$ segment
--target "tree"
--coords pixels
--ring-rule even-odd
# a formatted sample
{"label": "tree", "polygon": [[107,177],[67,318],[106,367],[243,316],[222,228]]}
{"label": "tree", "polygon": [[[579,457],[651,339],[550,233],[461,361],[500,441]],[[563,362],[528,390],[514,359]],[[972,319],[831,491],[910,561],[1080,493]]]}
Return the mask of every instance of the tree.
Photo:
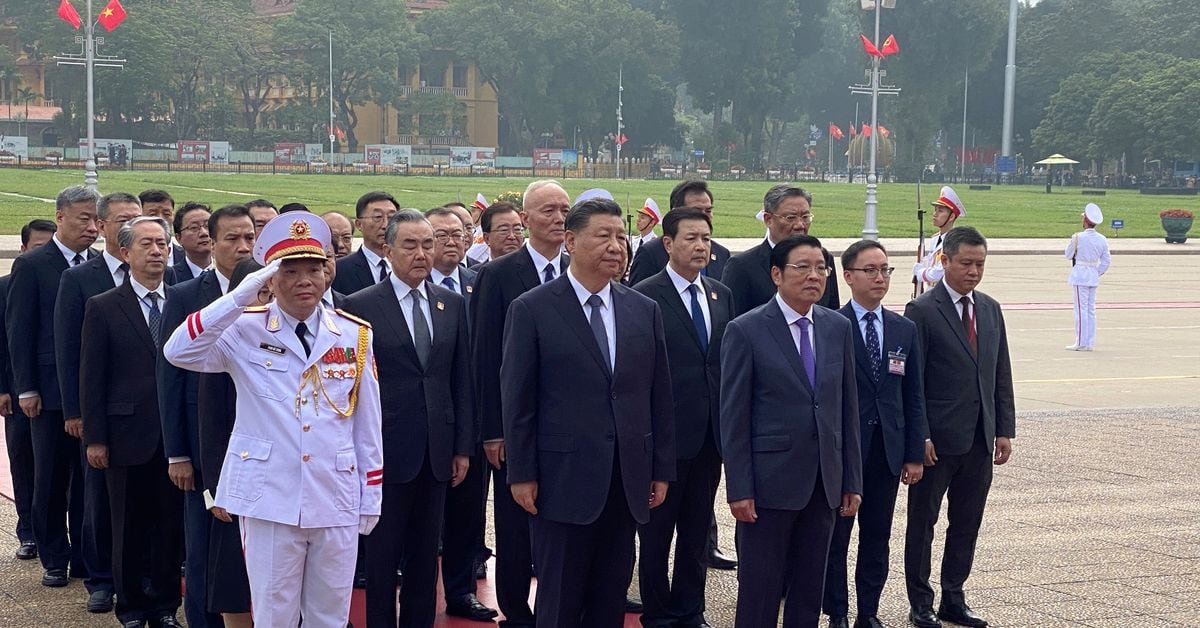
{"label": "tree", "polygon": [[380,105],[393,104],[400,99],[400,67],[410,67],[418,63],[421,53],[428,41],[413,30],[405,3],[392,0],[359,0],[350,7],[336,0],[306,0],[298,4],[295,14],[279,19],[271,45],[295,62],[288,68],[289,79],[299,92],[306,93],[302,86],[312,86],[311,93],[320,98],[329,98],[329,39],[332,32],[333,50],[332,94],[339,126],[345,131],[349,152],[357,152],[359,143],[355,131],[358,120],[357,107],[372,102]]}

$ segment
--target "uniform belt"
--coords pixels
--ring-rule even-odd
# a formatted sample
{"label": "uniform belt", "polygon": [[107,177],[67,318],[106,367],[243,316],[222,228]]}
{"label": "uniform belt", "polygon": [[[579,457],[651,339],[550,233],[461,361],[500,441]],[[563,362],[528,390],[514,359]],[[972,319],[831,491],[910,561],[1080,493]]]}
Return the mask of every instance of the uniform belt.
{"label": "uniform belt", "polygon": [[1077,260],[1076,263],[1077,266],[1083,266],[1087,267],[1098,268],[1100,264],[1099,260],[1095,261],[1085,261]]}

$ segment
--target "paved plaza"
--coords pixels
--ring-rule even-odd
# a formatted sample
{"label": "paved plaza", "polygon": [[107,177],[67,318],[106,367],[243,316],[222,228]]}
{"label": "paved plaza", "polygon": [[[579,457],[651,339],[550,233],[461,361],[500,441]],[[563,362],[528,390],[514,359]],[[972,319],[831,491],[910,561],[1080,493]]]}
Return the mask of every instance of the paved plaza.
{"label": "paved plaza", "polygon": [[[1074,329],[1066,278],[1070,263],[1061,256],[1062,241],[995,241],[981,289],[999,300],[1005,311],[1016,386],[1018,421],[1012,461],[997,471],[967,593],[968,603],[995,626],[1200,626],[1200,388],[1200,244],[1166,247],[1161,241],[1114,241],[1114,264],[1100,287],[1096,351],[1088,353],[1068,352]],[[89,616],[82,608],[87,595],[76,580],[66,590],[42,588],[38,563],[13,560],[15,512],[10,501],[0,499],[0,626],[112,626],[113,616]],[[907,609],[901,563],[905,502],[902,487],[893,531],[892,571],[879,616],[889,626],[905,626]],[[708,618],[714,626],[731,626],[736,593],[735,572],[709,571]],[[911,252],[891,260],[899,268],[887,305],[901,310],[912,288],[903,278],[911,264]],[[723,547],[732,548],[734,524],[720,494],[718,513]],[[943,519],[935,545],[934,579],[945,529]]]}

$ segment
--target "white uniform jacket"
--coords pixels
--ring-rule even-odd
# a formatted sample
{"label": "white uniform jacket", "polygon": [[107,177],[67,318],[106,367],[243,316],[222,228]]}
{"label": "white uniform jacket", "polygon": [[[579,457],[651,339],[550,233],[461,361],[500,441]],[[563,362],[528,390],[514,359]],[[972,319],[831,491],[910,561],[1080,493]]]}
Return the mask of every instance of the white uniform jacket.
{"label": "white uniform jacket", "polygon": [[[237,389],[236,418],[221,473],[216,504],[237,515],[307,528],[359,525],[359,515],[380,515],[383,469],[380,397],[369,327],[339,313],[320,308],[320,322],[310,356],[306,358],[298,337],[284,322],[277,305],[243,310],[229,294],[188,317],[164,344],[164,357],[178,367],[200,372],[229,372]],[[360,380],[354,412],[342,417],[350,405],[356,374]],[[365,329],[365,343],[360,342],[360,328]]]}
{"label": "white uniform jacket", "polygon": [[1111,261],[1109,248],[1106,237],[1090,228],[1074,235],[1065,250],[1064,255],[1067,259],[1075,258],[1075,264],[1071,270],[1068,280],[1068,285],[1079,286],[1098,286],[1100,276],[1108,270]]}

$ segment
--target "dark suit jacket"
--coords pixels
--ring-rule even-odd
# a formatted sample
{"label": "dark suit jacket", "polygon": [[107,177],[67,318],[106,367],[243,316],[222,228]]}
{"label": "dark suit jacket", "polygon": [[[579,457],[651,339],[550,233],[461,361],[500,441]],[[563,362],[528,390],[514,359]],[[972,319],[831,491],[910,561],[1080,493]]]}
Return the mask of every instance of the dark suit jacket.
{"label": "dark suit jacket", "polygon": [[114,288],[115,283],[102,253],[75,267],[69,268],[62,273],[53,317],[56,364],[64,417],[69,418],[81,417],[80,394],[80,378],[81,330],[83,326],[85,306],[89,299]]}
{"label": "dark suit jacket", "polygon": [[[666,267],[669,257],[665,249],[662,238],[657,238],[641,246],[634,257],[630,268],[628,281],[629,285],[635,285],[647,279],[661,271]],[[731,256],[730,250],[713,240],[710,262],[706,269],[706,276],[722,282],[724,268]]]}
{"label": "dark suit jacket", "polygon": [[[778,292],[771,278],[771,266],[770,259],[772,248],[765,239],[764,242],[733,257],[726,264],[722,280],[733,292],[735,307],[735,315],[741,315],[769,301]],[[818,304],[830,309],[837,309],[839,305],[838,286],[835,262],[832,255],[823,248],[825,264],[834,270],[828,278],[825,292]]]}
{"label": "dark suit jacket", "polygon": [[[471,327],[471,359],[475,372],[477,423],[482,441],[504,438],[501,411],[500,375],[506,319],[510,304],[524,293],[542,284],[527,247],[523,248],[479,266],[474,285],[474,292],[469,311]],[[560,258],[560,278],[569,266],[569,256],[564,253]]]}
{"label": "dark suit jacket", "polygon": [[[808,380],[796,345],[780,306],[773,299],[729,323],[722,350],[721,426],[728,502],[755,498],[757,507],[786,510],[802,510],[820,489],[831,509],[840,505],[842,493],[862,493],[862,465],[852,326],[843,315],[819,306],[812,307],[817,383],[815,390]],[[823,486],[814,486],[819,473]]]}
{"label": "dark suit jacket", "polygon": [[[54,313],[61,275],[69,266],[56,243],[52,241],[13,260],[6,314],[10,358],[12,362],[14,393],[38,391],[44,410],[62,411],[62,402],[56,364],[54,330]],[[84,251],[84,258],[94,255],[94,251]]]}
{"label": "dark suit jacket", "polygon": [[564,275],[515,299],[504,331],[504,351],[500,379],[509,484],[538,480],[537,516],[552,521],[580,525],[592,523],[600,516],[608,496],[617,455],[629,511],[639,524],[650,520],[647,499],[651,481],[673,481],[677,476],[671,384],[661,312],[655,302],[620,284],[611,284],[616,336],[615,369],[610,373],[568,277]]}
{"label": "dark suit jacket", "polygon": [[707,300],[711,321],[707,354],[703,352],[690,314],[690,304],[685,305],[666,270],[634,286],[634,290],[654,300],[662,313],[674,403],[676,454],[679,459],[690,459],[696,457],[704,443],[706,433],[710,433],[714,443],[720,444],[719,418],[720,402],[720,361],[721,343],[727,323],[733,318],[733,304],[730,290],[718,281],[705,277],[701,279],[705,289],[700,298]]}
{"label": "dark suit jacket", "polygon": [[409,483],[417,476],[427,456],[435,479],[442,482],[450,480],[453,455],[473,455],[476,438],[465,302],[461,296],[447,289],[425,282],[434,337],[428,365],[423,369],[418,359],[411,333],[391,281],[384,281],[346,298],[345,309],[371,323],[381,392],[384,465],[388,470],[384,483]]}
{"label": "dark suit jacket", "polygon": [[161,441],[157,388],[154,372],[157,352],[136,295],[130,282],[117,287],[87,301],[82,329],[83,342],[80,355],[81,373],[79,398],[82,411],[85,444],[104,444],[108,446],[110,465],[129,466],[144,464],[157,452]]}
{"label": "dark suit jacket", "polygon": [[16,408],[18,403],[17,396],[13,389],[12,381],[12,363],[9,357],[9,353],[5,315],[10,278],[9,274],[0,278],[0,394],[9,394],[12,398],[13,407]]}
{"label": "dark suit jacket", "polygon": [[351,295],[361,290],[377,284],[378,270],[372,269],[360,246],[360,249],[336,262],[337,272],[332,288],[336,291],[346,295]]}
{"label": "dark suit jacket", "polygon": [[[881,425],[888,467],[898,476],[904,463],[921,463],[924,459],[924,441],[928,436],[928,427],[925,415],[923,364],[915,324],[888,309],[883,309],[883,335],[880,340],[884,353],[877,382],[870,372],[871,364],[866,348],[866,344],[853,307],[849,303],[838,311],[850,320],[854,333],[855,361],[857,365],[857,382],[863,458],[870,450],[870,439],[873,429],[867,425],[874,420]],[[906,356],[904,376],[889,374],[888,352],[900,351]]]}
{"label": "dark suit jacket", "polygon": [[199,445],[200,453],[198,465],[201,471],[204,489],[216,495],[221,470],[236,417],[236,389],[230,376],[225,373],[200,373],[198,379],[198,401]]}
{"label": "dark suit jacket", "polygon": [[[159,405],[165,457],[190,456],[194,466],[200,468],[199,430],[197,421],[198,385],[198,374],[172,365],[162,355],[160,346],[158,354],[157,369]],[[221,291],[215,270],[207,270],[199,277],[167,288],[160,337],[164,342],[189,315],[201,309],[221,296]]]}
{"label": "dark suit jacket", "polygon": [[1005,324],[1000,306],[995,300],[977,290],[974,294],[978,357],[971,351],[958,313],[944,284],[940,283],[906,305],[905,316],[916,324],[921,347],[930,438],[940,454],[959,455],[969,452],[981,421],[988,450],[992,452],[995,436],[1015,438],[1015,415],[1014,394]]}
{"label": "dark suit jacket", "polygon": [[178,263],[171,267],[174,274],[174,278],[175,282],[180,283],[193,279],[195,277],[190,266],[185,257],[181,257]]}

